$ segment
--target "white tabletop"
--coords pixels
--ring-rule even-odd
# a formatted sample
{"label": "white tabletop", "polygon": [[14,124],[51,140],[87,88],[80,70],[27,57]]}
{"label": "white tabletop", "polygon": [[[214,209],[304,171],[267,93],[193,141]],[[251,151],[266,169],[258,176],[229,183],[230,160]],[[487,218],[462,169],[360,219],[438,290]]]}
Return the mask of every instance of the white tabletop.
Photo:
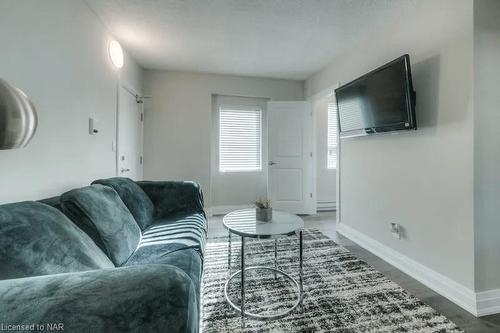
{"label": "white tabletop", "polygon": [[232,233],[245,237],[267,237],[279,235],[288,235],[303,228],[304,224],[303,220],[299,216],[285,212],[273,210],[272,215],[272,221],[266,222],[256,220],[256,213],[255,208],[234,211],[224,216],[223,221],[224,226]]}

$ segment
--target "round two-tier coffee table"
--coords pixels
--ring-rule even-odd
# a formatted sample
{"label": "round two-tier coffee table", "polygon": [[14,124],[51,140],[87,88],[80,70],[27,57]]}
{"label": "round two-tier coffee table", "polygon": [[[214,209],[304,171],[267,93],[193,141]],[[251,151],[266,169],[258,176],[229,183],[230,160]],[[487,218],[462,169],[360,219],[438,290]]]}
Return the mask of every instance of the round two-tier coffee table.
{"label": "round two-tier coffee table", "polygon": [[[224,287],[224,294],[229,304],[237,311],[241,313],[242,321],[244,325],[244,318],[247,317],[256,319],[269,320],[282,318],[302,304],[303,298],[303,238],[302,231],[304,227],[304,222],[299,216],[281,211],[273,211],[273,219],[268,222],[257,221],[255,209],[242,209],[230,213],[223,217],[223,221],[224,227],[228,229],[229,234],[228,245],[228,261],[229,277]],[[245,272],[251,270],[265,270],[273,272],[276,279],[278,273],[286,278],[297,288],[298,294],[297,300],[292,307],[282,312],[270,315],[257,314],[251,312],[245,311]],[[274,239],[274,267],[260,266],[245,267],[245,238],[257,238],[261,239],[268,238]],[[287,273],[278,268],[278,238],[291,235],[298,235],[299,239],[299,283]],[[234,234],[241,237],[241,269],[231,274],[231,235]],[[236,305],[228,296],[228,286],[231,280],[240,273],[241,277],[241,306]]]}

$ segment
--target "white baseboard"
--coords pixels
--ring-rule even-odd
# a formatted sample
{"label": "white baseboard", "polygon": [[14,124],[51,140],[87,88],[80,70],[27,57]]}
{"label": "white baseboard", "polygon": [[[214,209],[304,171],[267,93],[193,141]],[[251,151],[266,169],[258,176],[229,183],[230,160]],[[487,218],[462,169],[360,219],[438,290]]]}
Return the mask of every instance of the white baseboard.
{"label": "white baseboard", "polygon": [[253,205],[224,205],[220,206],[213,206],[209,208],[205,209],[208,216],[220,215],[224,215],[229,213],[235,210],[249,208],[256,207]]}
{"label": "white baseboard", "polygon": [[477,291],[476,296],[477,312],[478,316],[483,316],[500,313],[500,289],[491,290],[478,292]]}
{"label": "white baseboard", "polygon": [[404,255],[381,243],[354,229],[340,222],[337,226],[337,231],[342,235],[348,238],[367,250],[389,263],[410,276],[469,312],[475,316],[480,316],[500,312],[500,290],[477,293],[457,282]]}

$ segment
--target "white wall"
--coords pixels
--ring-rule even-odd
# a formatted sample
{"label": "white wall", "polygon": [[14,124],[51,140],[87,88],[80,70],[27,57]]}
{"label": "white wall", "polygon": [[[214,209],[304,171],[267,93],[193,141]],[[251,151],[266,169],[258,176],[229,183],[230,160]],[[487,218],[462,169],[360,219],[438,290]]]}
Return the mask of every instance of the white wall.
{"label": "white wall", "polygon": [[207,208],[211,207],[212,203],[210,183],[210,169],[211,162],[210,149],[212,125],[212,94],[267,98],[274,100],[303,100],[303,81],[294,81],[206,74],[160,71],[145,71],[144,86],[144,92],[154,98],[145,102],[144,175],[145,179],[193,180],[199,182],[203,188]]}
{"label": "white wall", "polygon": [[[268,173],[268,146],[267,123],[267,103],[268,99],[243,97],[237,97],[217,95],[213,95],[212,102],[212,121],[213,123],[211,151],[211,190],[213,211],[218,214],[227,213],[237,207],[253,206],[257,198],[263,197],[267,197]],[[218,129],[219,125],[218,120],[218,109],[224,105],[229,105],[259,107],[262,111],[262,170],[258,171],[234,172],[219,172],[218,161],[219,142]]]}
{"label": "white wall", "polygon": [[323,207],[332,206],[332,204],[321,204],[319,203],[336,202],[336,169],[327,169],[328,145],[328,96],[321,96],[321,98],[316,98],[312,99],[315,123],[316,171],[316,186],[318,207]]}
{"label": "white wall", "polygon": [[[455,281],[468,290],[474,289],[473,177],[473,118],[472,109],[473,75],[472,2],[468,0],[423,0],[411,3],[412,8],[399,17],[399,21],[393,22],[334,60],[332,64],[306,81],[306,96],[312,96],[336,85],[338,81],[345,83],[405,53],[411,56],[414,84],[417,94],[417,111],[418,130],[397,135],[391,134],[345,139],[341,143],[341,223]],[[403,225],[405,236],[400,240],[392,238],[388,228],[391,221]]]}
{"label": "white wall", "polygon": [[[39,125],[36,133],[29,145],[23,149],[0,151],[0,203],[41,198],[56,195],[73,187],[86,185],[96,178],[113,176],[115,172],[115,153],[110,149],[116,133],[115,123],[117,74],[108,58],[107,47],[111,36],[100,21],[83,1],[53,0],[49,1],[27,0],[8,0],[0,2],[0,76],[26,92],[31,98],[38,111]],[[124,79],[140,87],[141,70],[130,58],[125,58]],[[88,134],[88,116],[93,116],[98,120],[100,133],[94,137]]]}
{"label": "white wall", "polygon": [[476,283],[476,291],[482,291],[500,288],[500,267],[499,263],[500,251],[500,225],[499,221],[500,213],[500,132],[498,126],[500,122],[500,1],[494,0],[475,1],[474,8],[474,138],[475,215]]}

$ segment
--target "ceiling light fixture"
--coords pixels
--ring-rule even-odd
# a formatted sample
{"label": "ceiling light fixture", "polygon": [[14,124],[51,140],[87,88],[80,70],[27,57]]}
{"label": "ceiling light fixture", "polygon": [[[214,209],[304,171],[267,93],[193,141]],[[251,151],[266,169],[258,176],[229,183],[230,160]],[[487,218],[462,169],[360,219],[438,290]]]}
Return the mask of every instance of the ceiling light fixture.
{"label": "ceiling light fixture", "polygon": [[124,56],[122,48],[119,43],[115,40],[112,40],[109,44],[109,55],[112,62],[115,67],[119,69],[123,67],[124,61]]}

